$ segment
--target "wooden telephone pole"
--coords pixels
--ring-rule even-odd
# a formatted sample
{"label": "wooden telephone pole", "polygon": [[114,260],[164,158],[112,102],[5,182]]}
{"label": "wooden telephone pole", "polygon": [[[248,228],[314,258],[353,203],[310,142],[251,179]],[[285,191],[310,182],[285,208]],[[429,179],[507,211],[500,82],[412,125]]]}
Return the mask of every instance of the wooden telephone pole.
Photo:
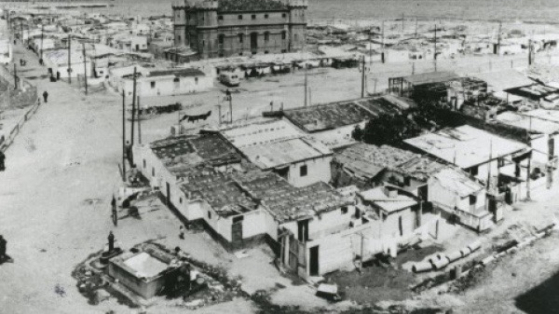
{"label": "wooden telephone pole", "polygon": [[305,64],[305,69],[304,75],[305,73],[304,80],[304,98],[305,96],[304,103],[305,108],[308,104],[308,74],[307,65]]}
{"label": "wooden telephone pole", "polygon": [[133,86],[133,97],[132,101],[131,120],[131,144],[133,147],[135,139],[134,132],[135,123],[136,107],[136,85],[137,69],[138,68],[134,67]]}
{"label": "wooden telephone pole", "polygon": [[68,70],[67,68],[68,74],[69,84],[73,83],[72,82],[71,77],[72,68],[71,70],[71,34],[69,34],[68,37]]}
{"label": "wooden telephone pole", "polygon": [[434,62],[435,72],[437,72],[437,26],[435,23],[434,38]]}
{"label": "wooden telephone pole", "polygon": [[138,142],[141,146],[142,143],[141,128],[141,122],[139,110],[140,108],[140,96],[137,96],[137,105],[138,111],[137,115],[138,133]]}
{"label": "wooden telephone pole", "polygon": [[123,89],[122,94],[122,147],[123,151],[122,156],[122,169],[123,181],[125,181],[126,175],[126,135],[125,114],[126,110],[125,101],[125,92]]}
{"label": "wooden telephone pole", "polygon": [[84,71],[84,75],[85,91],[85,95],[88,95],[88,91],[87,74],[87,69],[86,56],[85,45],[83,42],[82,45],[83,57]]}
{"label": "wooden telephone pole", "polygon": [[44,24],[42,24],[41,29],[41,40],[40,55],[40,59],[43,60],[43,49],[44,33]]}
{"label": "wooden telephone pole", "polygon": [[365,90],[366,72],[365,74],[366,68],[365,64],[366,66],[365,56],[362,56],[361,68],[362,72],[361,79],[361,98],[364,98],[365,96]]}

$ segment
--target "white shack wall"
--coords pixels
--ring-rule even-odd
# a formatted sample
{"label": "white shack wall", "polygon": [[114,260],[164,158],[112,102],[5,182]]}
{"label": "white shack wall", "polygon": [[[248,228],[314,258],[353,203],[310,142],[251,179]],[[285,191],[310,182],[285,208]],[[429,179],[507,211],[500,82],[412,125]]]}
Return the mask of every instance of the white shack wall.
{"label": "white shack wall", "polygon": [[[332,156],[327,156],[292,164],[289,167],[288,182],[296,187],[302,187],[310,185],[321,181],[327,183],[331,180],[331,175],[330,164],[332,160]],[[301,176],[300,168],[305,165],[307,166],[307,176]]]}

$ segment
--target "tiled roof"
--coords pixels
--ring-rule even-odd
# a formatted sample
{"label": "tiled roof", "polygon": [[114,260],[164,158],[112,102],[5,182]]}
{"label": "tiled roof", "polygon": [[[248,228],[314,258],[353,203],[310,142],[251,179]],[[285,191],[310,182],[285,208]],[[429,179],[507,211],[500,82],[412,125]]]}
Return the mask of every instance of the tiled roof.
{"label": "tiled roof", "polygon": [[301,219],[301,218],[310,217],[350,204],[350,201],[326,183],[321,182],[302,188],[296,188],[287,183],[284,179],[273,173],[265,174],[247,177],[237,179],[245,190],[253,197],[261,201],[263,206],[269,210],[275,219],[282,222]]}
{"label": "tiled roof", "polygon": [[232,215],[244,213],[256,209],[257,205],[239,186],[237,183],[232,180],[228,174],[213,171],[208,173],[194,173],[185,179],[187,182],[181,185],[181,190],[185,192],[189,195],[189,199],[198,199],[206,201],[220,216],[226,217]]}
{"label": "tiled roof", "polygon": [[[283,113],[285,117],[300,128],[308,132],[314,132],[338,128],[343,126],[355,124],[374,118],[376,115],[363,108],[361,104],[370,102],[372,99],[355,100],[311,106],[285,110]],[[376,111],[384,111],[381,108]]]}

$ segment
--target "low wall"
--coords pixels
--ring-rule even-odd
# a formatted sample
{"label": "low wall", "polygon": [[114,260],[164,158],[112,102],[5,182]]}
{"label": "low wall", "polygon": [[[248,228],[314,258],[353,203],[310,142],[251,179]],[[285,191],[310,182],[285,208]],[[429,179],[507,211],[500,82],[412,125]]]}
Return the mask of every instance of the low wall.
{"label": "low wall", "polygon": [[0,135],[0,151],[5,152],[12,143],[25,123],[33,116],[39,107],[39,102],[35,102],[35,104],[22,116],[16,125],[11,129],[7,135]]}

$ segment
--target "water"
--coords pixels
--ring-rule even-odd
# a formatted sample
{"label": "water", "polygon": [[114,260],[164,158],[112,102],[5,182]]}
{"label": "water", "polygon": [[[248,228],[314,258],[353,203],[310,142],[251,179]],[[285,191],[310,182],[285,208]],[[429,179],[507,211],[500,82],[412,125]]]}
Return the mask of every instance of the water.
{"label": "water", "polygon": [[[309,0],[308,19],[313,20],[364,20],[374,18],[390,19],[401,18],[439,19],[500,20],[535,22],[545,22],[556,23],[559,15],[559,1],[555,0],[420,0]],[[92,9],[92,11],[103,11],[107,13],[113,13],[129,15],[143,15],[141,16],[171,14],[171,4],[177,0],[115,0],[113,9]]]}

